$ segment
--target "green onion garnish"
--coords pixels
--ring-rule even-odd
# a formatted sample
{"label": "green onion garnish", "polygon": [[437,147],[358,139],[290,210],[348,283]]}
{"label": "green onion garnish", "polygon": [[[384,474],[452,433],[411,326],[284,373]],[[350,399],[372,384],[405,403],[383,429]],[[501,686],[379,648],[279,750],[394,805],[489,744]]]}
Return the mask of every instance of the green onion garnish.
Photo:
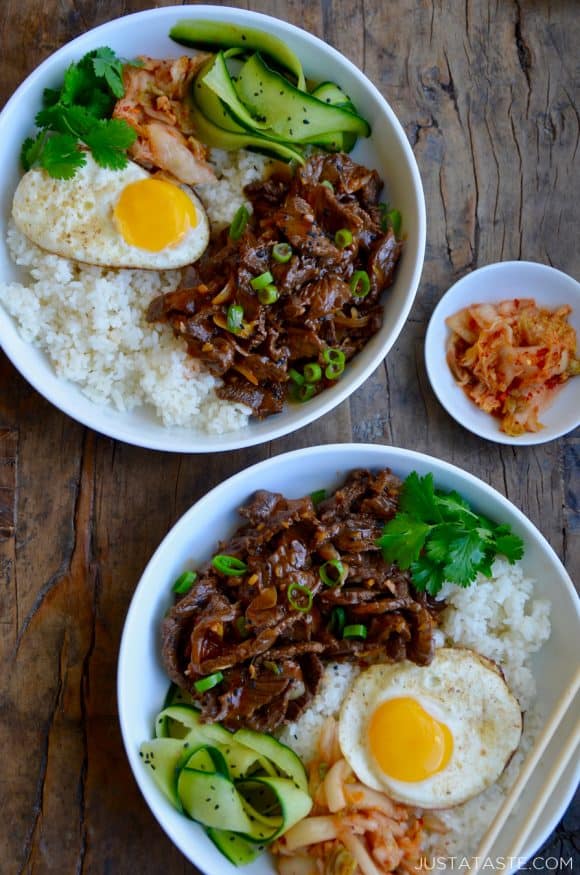
{"label": "green onion garnish", "polygon": [[365,639],[367,636],[367,627],[362,624],[353,624],[344,627],[343,635],[343,639],[352,638],[360,638]]}
{"label": "green onion garnish", "polygon": [[[287,595],[290,605],[295,609],[302,612],[306,612],[310,610],[313,602],[313,594],[310,589],[304,585],[294,582],[288,586]],[[298,598],[294,595],[298,593]]]}
{"label": "green onion garnish", "polygon": [[272,251],[272,255],[275,261],[282,264],[286,263],[291,259],[293,252],[292,246],[285,242],[279,242],[274,245]]}
{"label": "green onion garnish", "polygon": [[307,383],[316,383],[320,381],[322,377],[322,370],[319,364],[315,363],[307,363],[304,367],[304,378]]}
{"label": "green onion garnish", "polygon": [[322,180],[321,185],[327,188],[332,192],[336,191],[335,190],[333,184],[328,180]]}
{"label": "green onion garnish", "polygon": [[304,384],[305,380],[304,376],[300,372],[293,368],[290,368],[288,373],[291,379],[296,385],[301,386]]}
{"label": "green onion garnish", "polygon": [[278,300],[279,296],[278,290],[276,286],[272,284],[268,284],[263,288],[258,289],[258,297],[261,304],[266,305],[270,305],[274,303]]}
{"label": "green onion garnish", "polygon": [[211,689],[220,683],[223,679],[223,673],[219,671],[200,679],[193,684],[198,693],[202,693]]}
{"label": "green onion garnish", "polygon": [[250,284],[254,290],[258,290],[264,288],[273,282],[274,278],[270,271],[265,271],[265,272],[251,280]]}
{"label": "green onion garnish", "polygon": [[347,575],[347,571],[340,560],[335,559],[325,562],[319,569],[319,574],[320,578],[325,585],[329,587],[339,586],[343,583]]}
{"label": "green onion garnish", "polygon": [[224,554],[218,554],[212,558],[211,563],[216,570],[221,573],[228,576],[242,576],[247,572],[248,568],[247,564],[236,557]]}
{"label": "green onion garnish", "polygon": [[309,400],[314,396],[316,391],[315,386],[309,383],[305,383],[298,387],[296,395],[297,399],[301,402],[304,402]]}
{"label": "green onion garnish", "polygon": [[182,594],[188,592],[191,587],[197,578],[197,573],[192,571],[186,571],[179,576],[175,581],[172,587],[172,591],[175,593]]}
{"label": "green onion garnish", "polygon": [[247,621],[244,616],[240,616],[236,618],[236,619],[234,624],[241,638],[247,638],[249,634],[249,630]]}
{"label": "green onion garnish", "polygon": [[341,637],[345,625],[346,613],[344,608],[336,605],[333,609],[331,614],[330,629],[336,633],[337,637]]}
{"label": "green onion garnish", "polygon": [[325,369],[325,377],[329,380],[337,380],[339,376],[343,373],[345,367],[346,359],[344,352],[342,350],[334,348],[328,348],[323,351],[323,358],[327,365]]}
{"label": "green onion garnish", "polygon": [[229,238],[234,241],[237,241],[242,236],[249,219],[249,213],[246,207],[243,205],[237,210],[229,229]]}
{"label": "green onion garnish", "polygon": [[315,507],[326,498],[326,490],[324,489],[313,491],[310,495],[312,502]]}
{"label": "green onion garnish", "polygon": [[278,663],[269,660],[265,660],[263,664],[267,668],[275,674],[278,675],[282,673],[282,668]]}
{"label": "green onion garnish", "polygon": [[235,333],[241,329],[243,323],[244,311],[243,307],[241,305],[231,304],[228,309],[227,314],[227,327],[230,332]]}
{"label": "green onion garnish", "polygon": [[339,230],[335,233],[334,240],[335,244],[339,249],[343,249],[350,245],[353,241],[353,235],[349,229],[344,228]]}
{"label": "green onion garnish", "polygon": [[370,291],[371,285],[369,276],[367,272],[363,270],[354,272],[350,282],[350,287],[354,297],[361,299],[366,297]]}
{"label": "green onion garnish", "polygon": [[392,228],[394,234],[397,239],[400,235],[402,223],[402,218],[401,213],[398,209],[393,209],[386,214],[387,221]]}

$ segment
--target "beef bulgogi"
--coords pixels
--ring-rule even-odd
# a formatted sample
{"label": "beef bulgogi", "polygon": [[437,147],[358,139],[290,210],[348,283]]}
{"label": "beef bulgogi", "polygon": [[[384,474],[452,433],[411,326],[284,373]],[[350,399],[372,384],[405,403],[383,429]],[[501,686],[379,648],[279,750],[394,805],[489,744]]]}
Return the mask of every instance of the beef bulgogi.
{"label": "beef bulgogi", "polygon": [[291,175],[287,168],[263,182],[247,185],[245,192],[254,210],[238,240],[226,229],[213,239],[201,260],[190,268],[186,285],[153,300],[148,311],[148,321],[167,321],[176,335],[186,340],[188,352],[223,380],[218,397],[247,404],[258,418],[282,411],[286,398],[303,401],[336,383],[345,365],[381,327],[383,312],[379,296],[392,283],[402,245],[386,222],[384,206],[379,204],[382,182],[376,172],[355,163],[345,154],[316,154]]}
{"label": "beef bulgogi", "polygon": [[[245,726],[268,732],[300,715],[318,689],[325,661],[400,661],[407,658],[421,665],[429,664],[434,654],[433,631],[437,623],[437,608],[426,594],[414,592],[408,573],[384,562],[376,543],[385,524],[397,511],[400,482],[387,468],[377,474],[356,469],[333,495],[315,504],[310,496],[292,500],[260,489],[239,512],[247,521],[220,549],[220,554],[201,568],[192,589],[173,606],[162,623],[162,656],[170,679],[193,696],[201,709],[202,719],[232,728]],[[199,692],[199,680],[214,676],[215,686]]]}

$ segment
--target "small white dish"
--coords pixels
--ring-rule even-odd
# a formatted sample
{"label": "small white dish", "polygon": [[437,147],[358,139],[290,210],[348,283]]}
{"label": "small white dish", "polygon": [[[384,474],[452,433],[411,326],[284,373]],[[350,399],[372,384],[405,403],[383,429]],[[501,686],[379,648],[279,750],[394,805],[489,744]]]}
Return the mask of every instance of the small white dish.
{"label": "small white dish", "polygon": [[[148,564],[135,591],[124,626],[118,662],[117,685],[119,719],[125,748],[136,781],[156,820],[189,861],[207,875],[234,875],[239,871],[223,857],[198,824],[192,823],[174,808],[147,774],[138,755],[140,743],[151,736],[155,717],[170,685],[160,657],[160,622],[172,599],[171,584],[184,569],[197,566],[211,556],[220,540],[227,539],[241,523],[238,508],[258,489],[278,491],[293,499],[322,488],[336,489],[350,469],[364,467],[376,470],[388,466],[402,479],[414,470],[422,476],[432,471],[438,488],[458,491],[477,511],[495,520],[507,523],[525,540],[524,573],[537,579],[535,594],[552,602],[552,634],[532,660],[532,669],[537,686],[537,704],[547,720],[577,668],[577,640],[580,628],[580,605],[572,581],[550,545],[524,514],[493,488],[474,476],[440,459],[400,448],[379,445],[339,444],[310,447],[270,458],[245,469],[216,486],[188,510],[166,535]],[[524,846],[521,863],[532,855],[552,832],[570,801],[580,777],[580,759],[564,773]],[[543,781],[574,729],[576,715],[571,708],[544,755],[541,766],[527,785],[517,806],[523,817],[542,793]],[[267,852],[243,870],[244,875],[277,875],[272,859]],[[453,864],[443,871],[452,872]]]}
{"label": "small white dish", "polygon": [[441,299],[431,317],[425,339],[425,358],[427,371],[434,393],[448,413],[467,429],[481,437],[497,443],[516,445],[537,445],[560,437],[580,425],[580,378],[570,379],[557,394],[550,406],[541,411],[540,420],[545,427],[539,432],[510,436],[501,431],[498,419],[478,408],[456,382],[446,360],[446,345],[449,334],[446,319],[464,307],[479,303],[497,303],[503,300],[518,298],[533,298],[538,305],[553,309],[568,303],[572,308],[569,320],[580,342],[580,284],[568,275],[551,267],[533,262],[513,261],[492,264],[469,273],[453,285]]}

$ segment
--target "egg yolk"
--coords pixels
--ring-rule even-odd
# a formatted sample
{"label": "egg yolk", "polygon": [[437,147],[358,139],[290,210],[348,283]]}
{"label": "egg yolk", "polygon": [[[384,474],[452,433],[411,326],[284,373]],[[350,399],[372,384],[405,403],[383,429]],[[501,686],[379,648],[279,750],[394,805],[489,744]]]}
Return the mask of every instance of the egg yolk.
{"label": "egg yolk", "polygon": [[448,727],[434,718],[415,699],[408,697],[401,697],[385,701],[375,710],[370,720],[368,732],[368,739],[371,751],[377,763],[385,775],[399,781],[412,782],[422,781],[443,770],[449,761],[453,750],[453,737]]}
{"label": "egg yolk", "polygon": [[189,230],[197,225],[197,214],[194,204],[181,188],[163,179],[148,178],[128,184],[123,190],[114,209],[114,215],[123,238],[129,244],[149,251],[158,252],[179,242]]}

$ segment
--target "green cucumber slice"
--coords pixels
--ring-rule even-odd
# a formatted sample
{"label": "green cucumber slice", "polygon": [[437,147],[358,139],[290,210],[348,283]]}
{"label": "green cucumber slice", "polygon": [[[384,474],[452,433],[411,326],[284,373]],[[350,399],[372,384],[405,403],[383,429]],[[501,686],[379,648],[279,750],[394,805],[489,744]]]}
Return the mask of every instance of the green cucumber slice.
{"label": "green cucumber slice", "polygon": [[193,104],[191,110],[195,128],[195,135],[204,143],[209,146],[223,149],[229,151],[248,148],[268,154],[288,162],[295,161],[300,164],[304,164],[304,157],[298,148],[286,143],[276,142],[258,134],[250,132],[238,133],[222,129],[205,117],[198,107]]}
{"label": "green cucumber slice", "polygon": [[187,739],[191,747],[214,743],[227,743],[232,739],[232,734],[219,724],[201,723],[200,712],[192,706],[184,705],[172,705],[163,709],[156,719],[156,730],[157,737],[166,737],[157,733],[162,733],[168,725],[170,737]]}
{"label": "green cucumber slice", "polygon": [[189,816],[207,826],[223,829],[228,828],[235,832],[249,834],[255,831],[253,825],[244,809],[241,798],[233,784],[228,778],[216,773],[211,774],[185,768],[180,772],[177,783],[177,791],[183,808]]}
{"label": "green cucumber slice", "polygon": [[308,790],[308,781],[304,767],[299,757],[288,747],[272,736],[247,729],[241,729],[234,732],[233,739],[248,748],[255,751],[270,761],[278,771],[291,780],[294,785],[306,794]]}
{"label": "green cucumber slice", "polygon": [[213,124],[225,130],[239,133],[247,131],[234,117],[230,109],[213,90],[212,90],[202,78],[203,68],[199,75],[195,77],[192,87],[192,98],[196,105],[206,118],[211,120]]}
{"label": "green cucumber slice", "polygon": [[[301,143],[316,136],[338,131],[351,132],[359,136],[370,136],[370,125],[361,116],[349,110],[323,102],[315,97],[297,89],[284,78],[266,65],[260,55],[256,52],[241,68],[235,84],[235,90],[239,99],[252,114],[264,119],[264,124],[270,128],[273,134],[292,143]],[[227,101],[223,94],[219,94],[223,99]],[[234,113],[233,105],[228,104]]]}
{"label": "green cucumber slice", "polygon": [[326,81],[316,86],[311,92],[311,95],[323,102],[332,105],[346,108],[353,112],[356,112],[355,106],[345,92],[334,82]]}
{"label": "green cucumber slice", "polygon": [[262,846],[249,842],[236,833],[227,830],[208,827],[206,831],[209,837],[223,854],[236,866],[246,865],[250,863],[264,850],[264,846]]}
{"label": "green cucumber slice", "polygon": [[[261,799],[265,801],[266,809],[277,808],[280,813],[271,817],[260,814],[260,821],[267,821],[273,825],[278,823],[277,829],[269,834],[266,840],[269,842],[283,834],[309,813],[312,807],[312,800],[308,793],[295,786],[292,781],[285,778],[258,777],[237,782],[236,789],[245,802],[246,810],[250,811],[254,809],[259,811],[262,807]],[[251,841],[255,840],[254,836],[260,827],[256,825],[257,819],[253,823],[252,833],[245,836]],[[263,823],[264,831],[268,830],[267,823]]]}
{"label": "green cucumber slice", "polygon": [[[251,114],[239,98],[228,70],[223,52],[219,52],[209,64],[196,76],[196,84],[200,81],[228,106],[235,120],[251,131],[260,132],[268,128],[268,124],[260,121]],[[218,123],[217,119],[211,116],[213,122]]]}
{"label": "green cucumber slice", "polygon": [[[158,738],[141,744],[139,754],[145,767],[150,771],[155,782],[173,805],[179,810],[183,810],[177,792],[176,774],[184,754],[184,745],[182,741],[170,738]],[[191,751],[187,750],[188,758]]]}
{"label": "green cucumber slice", "polygon": [[170,30],[170,37],[177,42],[191,47],[213,51],[220,48],[238,47],[247,51],[258,50],[269,56],[279,66],[289,71],[296,77],[298,88],[303,91],[305,87],[304,74],[300,60],[285,42],[269,33],[251,28],[227,23],[192,19],[181,19]]}

